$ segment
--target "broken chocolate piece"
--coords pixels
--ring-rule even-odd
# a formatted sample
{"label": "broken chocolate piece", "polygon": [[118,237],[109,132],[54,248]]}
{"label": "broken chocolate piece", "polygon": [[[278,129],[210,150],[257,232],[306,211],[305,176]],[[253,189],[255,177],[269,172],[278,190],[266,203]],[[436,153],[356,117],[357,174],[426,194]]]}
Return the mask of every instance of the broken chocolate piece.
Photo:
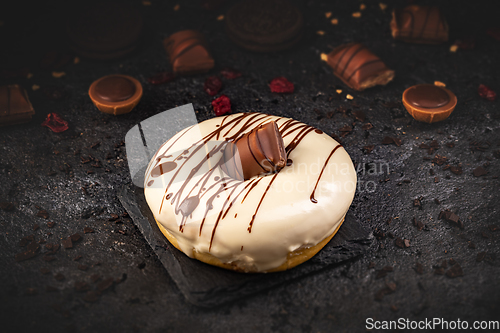
{"label": "broken chocolate piece", "polygon": [[28,98],[26,91],[21,87],[17,85],[8,85],[6,86],[0,86],[0,126],[13,125],[23,123],[30,121],[35,112]]}
{"label": "broken chocolate piece", "polygon": [[444,17],[437,6],[425,6],[411,5],[401,9],[394,9],[392,13],[391,30],[393,38],[399,40],[412,43],[437,44],[448,41],[448,25]]}
{"label": "broken chocolate piece", "polygon": [[475,169],[474,168],[473,174],[475,177],[479,177],[487,174],[488,173],[487,170],[480,166]]}
{"label": "broken chocolate piece", "polygon": [[228,143],[224,151],[223,157],[224,161],[221,167],[230,176],[235,179],[246,180],[259,175],[265,175],[278,172],[286,165],[287,157],[284,146],[283,140],[277,126],[276,122],[273,121],[260,126],[233,142]]}
{"label": "broken chocolate piece", "polygon": [[214,67],[214,61],[206,47],[202,34],[194,30],[185,30],[174,33],[163,41],[164,47],[169,56],[174,74],[187,74],[204,73]]}
{"label": "broken chocolate piece", "polygon": [[338,47],[328,54],[327,58],[327,62],[333,69],[336,76],[342,80],[345,84],[354,89],[360,91],[378,85],[385,85],[393,79],[394,75],[394,71],[389,69],[380,58],[379,58],[363,45],[358,43],[349,43]]}

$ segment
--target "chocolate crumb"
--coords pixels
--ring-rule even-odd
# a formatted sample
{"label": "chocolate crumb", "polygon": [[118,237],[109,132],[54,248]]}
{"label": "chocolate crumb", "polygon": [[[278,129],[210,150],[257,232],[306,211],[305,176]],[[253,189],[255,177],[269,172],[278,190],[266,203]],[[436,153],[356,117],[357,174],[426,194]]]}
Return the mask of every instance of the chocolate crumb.
{"label": "chocolate crumb", "polygon": [[84,301],[92,303],[97,302],[99,298],[99,294],[97,292],[93,291],[88,291],[83,298]]}
{"label": "chocolate crumb", "polygon": [[90,276],[90,280],[94,283],[98,281],[100,278],[101,277],[97,274],[94,274]]}
{"label": "chocolate crumb", "polygon": [[470,241],[469,242],[468,247],[472,249],[475,249],[476,247],[475,243],[474,243]]}
{"label": "chocolate crumb", "polygon": [[386,276],[388,272],[392,272],[393,271],[393,267],[391,266],[385,266],[381,269],[376,271],[376,279],[378,279]]}
{"label": "chocolate crumb", "polygon": [[440,166],[440,165],[444,164],[447,160],[449,158],[439,155],[435,155],[434,159],[432,159],[432,163],[434,163]]}
{"label": "chocolate crumb", "polygon": [[478,177],[486,175],[488,173],[487,170],[480,166],[478,167],[477,168],[473,170],[473,175],[476,177]]}
{"label": "chocolate crumb", "polygon": [[70,236],[72,242],[76,242],[80,240],[81,239],[81,235],[78,233],[76,233]]}
{"label": "chocolate crumb", "polygon": [[78,268],[79,270],[86,271],[88,270],[88,265],[80,264],[79,263]]}
{"label": "chocolate crumb", "polygon": [[368,146],[364,146],[363,148],[366,154],[368,154],[372,152],[375,147],[375,145],[366,145]]}
{"label": "chocolate crumb", "polygon": [[45,210],[40,210],[36,215],[36,216],[41,217],[45,219],[48,219],[49,215],[49,213]]}
{"label": "chocolate crumb", "polygon": [[33,230],[36,231],[38,228],[39,230],[39,225],[38,224],[34,224],[33,226]]}
{"label": "chocolate crumb", "polygon": [[82,255],[77,255],[73,260],[73,261],[77,261],[81,259],[82,257]]}
{"label": "chocolate crumb", "polygon": [[71,238],[69,237],[67,238],[63,240],[62,239],[62,244],[65,249],[69,249],[73,248],[73,244]]}
{"label": "chocolate crumb", "polygon": [[114,213],[110,214],[111,217],[107,220],[112,221],[114,221],[120,218],[119,217],[117,214],[112,214]]}
{"label": "chocolate crumb", "polygon": [[423,275],[424,269],[423,265],[418,262],[417,262],[415,266],[415,269],[416,273],[421,275],[422,273]]}
{"label": "chocolate crumb", "polygon": [[486,239],[490,238],[489,237],[485,232],[481,232],[481,236]]}
{"label": "chocolate crumb", "polygon": [[434,272],[435,275],[444,275],[445,273],[445,272],[444,268],[440,267],[438,268],[436,268]]}
{"label": "chocolate crumb", "polygon": [[439,205],[441,202],[436,198],[435,197],[434,202]]}
{"label": "chocolate crumb", "polygon": [[114,279],[111,277],[109,277],[100,282],[97,286],[98,290],[102,292],[108,289],[113,286],[114,282]]}
{"label": "chocolate crumb", "polygon": [[494,224],[490,225],[489,224],[488,229],[493,232],[496,231],[500,230],[500,228],[496,225],[492,225]]}
{"label": "chocolate crumb", "polygon": [[402,239],[398,237],[397,239],[396,237],[395,244],[396,246],[400,248],[404,248],[405,246],[403,239]]}
{"label": "chocolate crumb", "polygon": [[48,268],[43,267],[41,268],[40,269],[41,274],[45,275],[51,272],[50,271]]}
{"label": "chocolate crumb", "polygon": [[451,266],[455,265],[457,262],[452,258],[450,258],[449,261],[448,261]]}
{"label": "chocolate crumb", "polygon": [[49,256],[45,255],[44,257],[43,255],[43,260],[47,262],[50,262],[57,259],[53,256]]}
{"label": "chocolate crumb", "polygon": [[47,222],[47,226],[50,228],[54,227],[55,223],[56,222],[49,221],[51,222]]}
{"label": "chocolate crumb", "polygon": [[88,227],[84,227],[84,234],[89,233],[93,233],[94,231],[92,228]]}
{"label": "chocolate crumb", "polygon": [[446,272],[446,276],[450,277],[448,278],[453,278],[463,276],[463,272],[461,267],[458,263],[454,265],[447,271]]}
{"label": "chocolate crumb", "polygon": [[76,283],[75,281],[74,287],[77,292],[82,292],[87,291],[91,288],[90,287],[86,282],[81,281],[77,281]]}
{"label": "chocolate crumb", "polygon": [[403,140],[399,139],[400,138],[385,136],[382,142],[382,144],[391,144],[393,143],[397,145],[398,147],[401,146]]}
{"label": "chocolate crumb", "polygon": [[61,281],[65,279],[65,276],[63,274],[59,273],[58,272],[55,276],[54,274],[54,278],[58,281]]}
{"label": "chocolate crumb", "polygon": [[26,260],[32,258],[37,255],[38,252],[40,248],[40,246],[37,242],[33,241],[27,245],[27,250],[23,252],[16,254],[15,259],[18,262]]}
{"label": "chocolate crumb", "polygon": [[8,212],[13,211],[14,211],[15,207],[13,203],[9,202],[0,202],[0,209],[1,209]]}
{"label": "chocolate crumb", "polygon": [[486,252],[481,252],[477,254],[476,260],[477,262],[481,262],[485,259],[486,255]]}
{"label": "chocolate crumb", "polygon": [[416,198],[415,200],[414,198],[413,205],[415,207],[420,207],[418,208],[422,209],[421,199],[420,198]]}

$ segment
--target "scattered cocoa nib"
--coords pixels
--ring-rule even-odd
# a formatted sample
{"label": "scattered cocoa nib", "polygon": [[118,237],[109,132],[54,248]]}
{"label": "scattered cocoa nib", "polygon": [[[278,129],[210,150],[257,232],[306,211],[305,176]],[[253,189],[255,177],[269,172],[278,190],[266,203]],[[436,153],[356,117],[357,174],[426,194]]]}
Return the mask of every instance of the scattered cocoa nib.
{"label": "scattered cocoa nib", "polygon": [[36,216],[41,217],[45,219],[48,219],[49,215],[49,213],[45,210],[40,210],[36,215]]}
{"label": "scattered cocoa nib", "polygon": [[448,159],[447,157],[439,155],[435,155],[434,159],[432,159],[432,163],[434,163],[440,166],[441,165],[445,163]]}
{"label": "scattered cocoa nib", "polygon": [[24,237],[18,242],[19,246],[24,247],[34,240],[35,239],[33,234]]}
{"label": "scattered cocoa nib", "polygon": [[395,245],[401,248],[406,248],[410,246],[410,241],[407,239],[402,239],[398,237],[397,237],[395,241]]}
{"label": "scattered cocoa nib", "polygon": [[80,264],[78,265],[78,269],[84,271],[88,270],[89,266],[88,268],[88,265]]}
{"label": "scattered cocoa nib", "polygon": [[500,230],[500,228],[496,225],[492,225],[494,224],[488,226],[489,230],[494,231],[492,232]]}
{"label": "scattered cocoa nib", "polygon": [[441,202],[440,203],[439,199],[435,198],[434,201],[435,203],[439,205]]}
{"label": "scattered cocoa nib", "polygon": [[423,265],[418,262],[417,262],[415,266],[415,269],[416,273],[422,275],[424,271],[424,269]]}
{"label": "scattered cocoa nib", "polygon": [[415,200],[414,198],[413,205],[415,207],[420,207],[418,208],[422,209],[421,198],[416,198]]}
{"label": "scattered cocoa nib", "polygon": [[447,145],[447,147],[451,148],[455,147],[455,143],[453,142],[449,142],[445,145]]}
{"label": "scattered cocoa nib", "polygon": [[463,272],[461,266],[457,263],[451,267],[447,272],[446,270],[446,276],[448,276],[450,278],[454,278],[458,277],[463,276]]}
{"label": "scattered cocoa nib", "polygon": [[49,221],[51,222],[47,222],[47,226],[50,228],[54,227],[55,223],[56,222]]}
{"label": "scattered cocoa nib", "polygon": [[486,239],[489,239],[489,237],[485,232],[481,232],[481,236]]}
{"label": "scattered cocoa nib", "polygon": [[382,300],[385,295],[392,293],[396,290],[397,287],[395,283],[393,282],[387,282],[385,287],[377,291],[375,295],[375,300],[380,301]]}
{"label": "scattered cocoa nib", "polygon": [[461,175],[463,172],[462,168],[460,167],[462,166],[450,166],[449,168],[451,172],[457,175]]}
{"label": "scattered cocoa nib", "polygon": [[109,277],[105,279],[98,284],[97,287],[100,292],[102,292],[108,289],[113,286],[114,282],[114,279],[111,277]]}
{"label": "scattered cocoa nib", "polygon": [[107,220],[112,221],[114,221],[118,219],[119,219],[119,218],[118,214],[112,214],[114,213],[110,214],[111,217]]}
{"label": "scattered cocoa nib", "polygon": [[379,240],[384,239],[386,235],[385,234],[383,231],[379,230],[375,230],[373,233],[374,236]]}
{"label": "scattered cocoa nib", "polygon": [[94,291],[88,291],[83,298],[84,301],[92,303],[97,302],[99,299],[100,294],[98,292]]}
{"label": "scattered cocoa nib", "polygon": [[70,238],[72,242],[76,242],[80,240],[81,239],[81,235],[78,233],[76,233],[72,235],[71,234]]}
{"label": "scattered cocoa nib", "polygon": [[23,252],[17,254],[15,257],[16,262],[24,261],[25,260],[32,258],[37,255],[38,252],[40,248],[39,244],[33,240],[27,246],[27,250]]}
{"label": "scattered cocoa nib", "polygon": [[43,258],[43,260],[47,262],[50,262],[57,259],[53,256],[44,255]]}
{"label": "scattered cocoa nib", "polygon": [[67,238],[63,240],[62,239],[62,244],[65,249],[69,249],[73,248],[73,244],[71,238],[69,237]]}
{"label": "scattered cocoa nib", "polygon": [[416,226],[418,231],[421,231],[425,226],[425,224],[423,222],[419,221],[418,222],[414,216],[413,221],[413,225]]}
{"label": "scattered cocoa nib", "polygon": [[403,140],[399,139],[400,138],[385,136],[382,142],[382,144],[393,144],[393,143],[397,145],[398,147],[401,146]]}
{"label": "scattered cocoa nib", "polygon": [[444,210],[446,211],[441,211],[438,217],[438,219],[444,219],[457,225],[462,229],[464,228],[463,222],[460,220],[459,216],[452,212],[448,210]]}
{"label": "scattered cocoa nib", "polygon": [[375,147],[375,145],[367,145],[369,146],[364,146],[363,148],[366,154],[368,154],[372,152]]}
{"label": "scattered cocoa nib", "polygon": [[381,269],[376,271],[376,279],[378,279],[386,276],[388,272],[392,272],[393,271],[393,267],[391,266],[385,266]]}
{"label": "scattered cocoa nib", "polygon": [[469,242],[468,247],[472,249],[475,249],[476,247],[475,243],[474,243],[470,241]]}
{"label": "scattered cocoa nib", "polygon": [[362,129],[365,130],[369,130],[373,128],[373,125],[370,123],[366,123],[362,125]]}
{"label": "scattered cocoa nib", "polygon": [[356,119],[362,122],[364,122],[366,118],[365,113],[361,110],[355,110],[353,111],[352,112],[352,113]]}
{"label": "scattered cocoa nib", "polygon": [[92,228],[88,227],[84,227],[84,234],[89,233],[93,233],[94,231]]}
{"label": "scattered cocoa nib", "polygon": [[486,175],[489,172],[482,167],[480,166],[475,169],[474,168],[473,175],[476,177],[478,177]]}
{"label": "scattered cocoa nib", "polygon": [[82,281],[76,281],[74,285],[74,287],[77,292],[82,292],[87,291],[91,288],[90,287],[86,282]]}
{"label": "scattered cocoa nib", "polygon": [[73,260],[73,261],[77,261],[81,259],[83,256],[81,255],[77,255]]}
{"label": "scattered cocoa nib", "polygon": [[0,209],[1,209],[5,211],[14,211],[15,207],[13,203],[9,202],[0,202]]}

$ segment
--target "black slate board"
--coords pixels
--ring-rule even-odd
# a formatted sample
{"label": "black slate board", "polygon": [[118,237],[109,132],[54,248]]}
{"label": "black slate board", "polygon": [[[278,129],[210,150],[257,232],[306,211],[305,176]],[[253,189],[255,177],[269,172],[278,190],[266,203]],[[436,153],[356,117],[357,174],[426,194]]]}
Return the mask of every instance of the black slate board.
{"label": "black slate board", "polygon": [[143,195],[143,189],[130,184],[125,184],[117,195],[119,199],[178,287],[189,302],[202,307],[210,307],[233,301],[320,270],[330,265],[337,264],[361,255],[375,243],[372,233],[363,228],[352,214],[348,213],[342,226],[332,240],[315,256],[306,262],[288,271],[264,274],[248,274],[235,272],[208,265],[197,260],[191,259],[171,245],[158,228]]}

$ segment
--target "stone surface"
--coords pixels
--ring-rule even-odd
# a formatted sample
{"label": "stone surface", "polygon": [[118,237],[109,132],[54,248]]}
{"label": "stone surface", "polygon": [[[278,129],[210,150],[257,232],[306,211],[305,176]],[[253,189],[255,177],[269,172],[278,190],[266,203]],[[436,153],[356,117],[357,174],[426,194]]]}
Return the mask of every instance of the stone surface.
{"label": "stone surface", "polygon": [[[364,332],[367,317],[383,320],[439,318],[467,320],[499,320],[500,232],[487,227],[498,224],[499,209],[500,117],[498,104],[478,97],[478,84],[484,84],[499,92],[499,42],[484,32],[497,23],[488,1],[438,1],[450,26],[450,43],[434,46],[394,42],[389,33],[390,12],[399,1],[384,1],[388,6],[383,12],[377,3],[367,2],[360,18],[350,16],[359,10],[359,2],[299,1],[305,20],[304,39],[290,51],[273,54],[252,54],[232,44],[217,17],[227,11],[230,2],[213,11],[205,11],[197,0],[181,2],[179,10],[173,11],[176,2],[151,1],[151,6],[141,6],[147,24],[145,36],[136,51],[125,58],[104,63],[83,59],[56,69],[67,74],[59,78],[38,65],[48,51],[64,50],[65,2],[55,0],[51,6],[15,1],[0,5],[0,36],[3,50],[0,54],[0,85],[11,83],[25,86],[36,113],[30,123],[0,129],[0,274],[0,321],[8,332],[33,330],[59,332],[159,332],[235,331],[240,332]],[[117,196],[123,185],[131,182],[123,143],[126,132],[139,122],[165,110],[192,102],[199,121],[213,117],[212,98],[202,90],[205,80],[227,66],[242,71],[242,77],[232,80],[221,78],[224,85],[220,92],[230,97],[233,112],[256,111],[294,118],[340,138],[358,168],[359,187],[351,211],[366,229],[377,232],[377,247],[361,256],[227,304],[206,309],[190,305],[125,211]],[[345,87],[319,57],[338,45],[353,41],[364,43],[397,74],[389,85],[356,92]],[[181,77],[163,85],[150,85],[146,78],[170,68],[161,40],[174,31],[195,27],[205,35],[217,66],[205,75]],[[145,91],[141,102],[131,113],[117,117],[103,114],[94,107],[86,92],[95,79],[111,73],[129,74],[142,82]],[[443,122],[428,124],[415,122],[401,104],[401,93],[410,85],[441,81],[459,97],[455,111]],[[37,242],[56,244],[78,232],[83,237],[68,250],[61,246],[48,262],[43,259],[49,250],[43,244],[33,257],[16,263],[15,255],[28,250],[18,242],[32,234]],[[281,96],[270,92],[268,82],[281,75],[295,84],[295,93]],[[57,112],[69,125],[69,130],[57,134],[40,125],[50,112]],[[451,43],[470,34],[476,39],[475,49],[449,52]],[[437,216],[447,208],[459,217],[464,229]],[[412,241],[409,247],[399,248],[393,244],[398,237]],[[46,97],[43,87],[60,90],[57,99]],[[441,276],[434,274],[444,260],[452,260]],[[75,282],[88,283],[88,292],[75,291]],[[385,137],[400,139],[402,145],[382,144]],[[477,178],[472,172],[481,165],[489,173]],[[437,154],[447,158],[441,166],[431,162]],[[445,274],[458,263],[463,274]],[[325,18],[326,11],[339,20],[337,26]],[[356,120],[355,110],[363,110],[365,121]],[[421,230],[412,224],[414,217],[426,226]],[[28,79],[22,68],[26,66],[33,75]],[[47,219],[36,215],[44,209],[48,214]],[[418,262],[422,266],[421,275],[414,270]],[[479,263],[476,259],[481,252],[487,252]],[[398,288],[386,293],[394,283]],[[351,131],[338,131],[350,125]],[[430,149],[418,148],[424,142]],[[84,234],[84,227],[95,230]],[[84,272],[77,265],[88,265]]]}

